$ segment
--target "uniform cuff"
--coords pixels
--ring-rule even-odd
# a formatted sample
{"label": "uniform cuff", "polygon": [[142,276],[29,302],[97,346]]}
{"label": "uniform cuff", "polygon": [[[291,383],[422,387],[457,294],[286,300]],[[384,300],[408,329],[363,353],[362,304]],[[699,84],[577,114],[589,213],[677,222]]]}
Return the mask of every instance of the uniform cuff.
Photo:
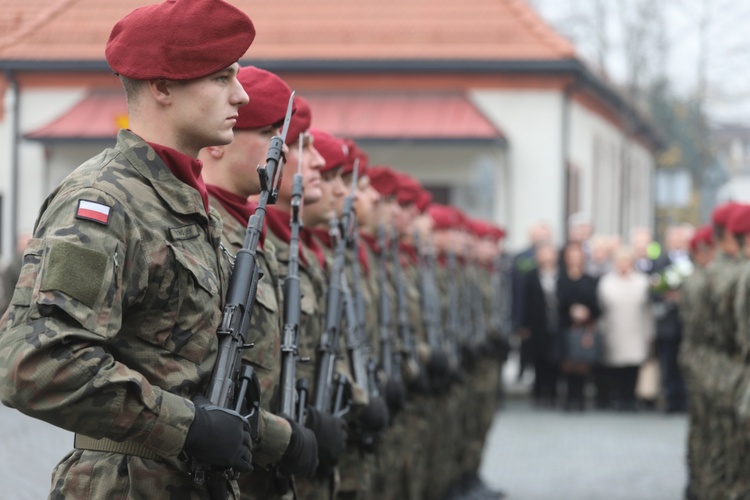
{"label": "uniform cuff", "polygon": [[182,451],[188,430],[193,421],[195,412],[193,404],[189,400],[161,389],[159,411],[157,419],[143,446],[164,457],[175,457]]}
{"label": "uniform cuff", "polygon": [[253,448],[253,461],[262,466],[266,466],[278,463],[283,456],[290,442],[292,432],[291,425],[283,418],[261,409],[259,432],[259,437]]}

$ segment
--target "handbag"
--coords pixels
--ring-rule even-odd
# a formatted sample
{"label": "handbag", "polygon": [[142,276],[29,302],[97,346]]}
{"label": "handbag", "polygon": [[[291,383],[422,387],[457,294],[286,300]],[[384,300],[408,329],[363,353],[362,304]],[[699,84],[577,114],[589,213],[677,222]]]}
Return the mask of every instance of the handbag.
{"label": "handbag", "polygon": [[593,326],[573,326],[566,330],[564,335],[565,355],[565,361],[590,365],[599,363],[601,357],[602,347],[602,343],[601,334],[598,329]]}

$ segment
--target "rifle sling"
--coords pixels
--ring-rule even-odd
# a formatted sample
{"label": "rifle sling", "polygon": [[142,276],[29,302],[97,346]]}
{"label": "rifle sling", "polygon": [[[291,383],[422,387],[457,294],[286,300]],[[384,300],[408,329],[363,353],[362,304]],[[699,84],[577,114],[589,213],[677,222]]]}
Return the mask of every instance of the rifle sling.
{"label": "rifle sling", "polygon": [[76,433],[74,439],[74,448],[84,450],[117,453],[127,455],[132,455],[151,460],[164,461],[163,457],[137,443],[130,441],[117,442],[107,438],[97,439]]}

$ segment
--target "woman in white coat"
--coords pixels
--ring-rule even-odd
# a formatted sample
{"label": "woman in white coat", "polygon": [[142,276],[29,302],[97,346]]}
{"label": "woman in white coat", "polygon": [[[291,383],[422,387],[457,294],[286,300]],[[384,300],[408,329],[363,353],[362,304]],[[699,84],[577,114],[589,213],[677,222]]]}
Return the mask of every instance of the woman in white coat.
{"label": "woman in white coat", "polygon": [[602,363],[608,374],[613,406],[625,410],[635,410],[635,389],[640,365],[647,360],[650,344],[653,338],[654,324],[649,301],[649,293],[650,283],[647,275],[634,269],[635,255],[628,248],[622,248],[616,253],[614,269],[601,278],[597,291],[602,314],[600,318],[600,326],[603,338]]}

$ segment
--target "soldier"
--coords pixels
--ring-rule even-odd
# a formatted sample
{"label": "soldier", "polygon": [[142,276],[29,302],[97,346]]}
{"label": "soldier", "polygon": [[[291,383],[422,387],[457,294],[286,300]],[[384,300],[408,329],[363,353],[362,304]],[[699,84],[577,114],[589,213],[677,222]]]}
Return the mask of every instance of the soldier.
{"label": "soldier", "polygon": [[733,310],[735,315],[734,344],[736,350],[731,358],[734,376],[735,370],[740,371],[739,380],[733,391],[734,416],[732,437],[729,442],[731,451],[728,457],[728,465],[729,483],[728,488],[729,498],[740,499],[750,497],[750,479],[747,474],[750,461],[748,454],[750,447],[750,438],[747,431],[750,420],[750,372],[747,368],[747,361],[750,350],[750,325],[748,325],[748,295],[747,291],[750,262],[750,205],[740,205],[735,207],[728,219],[727,228],[734,235],[739,247],[738,261],[739,274],[736,278],[736,284]]}
{"label": "soldier", "polygon": [[[221,0],[176,0],[136,9],[113,27],[105,52],[108,63],[120,77],[127,95],[130,128],[119,132],[116,146],[89,160],[69,175],[44,203],[25,254],[21,277],[1,326],[0,349],[4,379],[0,395],[5,404],[77,434],[75,448],[53,471],[51,498],[183,497],[206,498],[208,489],[191,480],[186,456],[208,464],[248,472],[251,464],[250,424],[240,414],[206,404],[200,397],[217,356],[216,332],[221,315],[227,267],[220,248],[221,220],[210,207],[197,156],[202,147],[231,143],[238,110],[249,98],[236,78],[239,60],[256,34],[248,16]],[[240,497],[235,481],[227,485],[233,498]]]}
{"label": "soldier", "polygon": [[[355,370],[349,368],[351,356],[365,356],[357,338],[352,345],[348,338],[350,333],[359,334],[358,324],[350,325],[347,318],[346,330],[342,329],[341,340],[347,339],[346,345],[339,346],[339,353],[349,352],[350,357],[341,356],[347,360],[338,364],[338,371],[347,377],[352,394],[350,410],[346,416],[350,427],[350,439],[345,453],[341,458],[339,466],[340,483],[337,498],[361,498],[368,493],[371,487],[372,461],[369,455],[363,455],[365,444],[385,427],[388,415],[383,401],[377,397],[370,399],[367,389],[368,381],[355,378]],[[351,179],[353,164],[347,162],[347,147],[343,141],[321,131],[313,131],[316,144],[320,144],[320,150],[327,163],[322,170],[323,186],[330,185],[330,189],[323,189],[323,207],[334,209],[326,214],[329,223],[338,213],[339,219],[343,216],[342,209],[345,196],[351,196]],[[319,241],[326,255],[326,273],[329,279],[335,255],[329,231],[329,224],[320,224],[314,231],[315,236]],[[344,271],[349,292],[354,294],[355,283],[350,265]],[[348,168],[347,175],[349,186],[345,185],[341,173],[346,165]],[[352,303],[356,315],[356,304]]]}
{"label": "soldier", "polygon": [[[370,185],[379,195],[373,216],[361,226],[364,239],[375,258],[372,262],[377,262],[378,285],[378,322],[385,330],[380,332],[378,341],[381,345],[381,353],[387,355],[388,350],[393,351],[389,359],[381,357],[379,365],[385,379],[385,394],[391,419],[389,428],[380,439],[373,474],[373,493],[376,498],[391,499],[399,499],[407,497],[404,458],[411,450],[405,449],[404,441],[410,431],[407,416],[403,413],[406,403],[406,390],[403,380],[400,366],[403,355],[403,346],[397,332],[396,293],[392,278],[392,264],[389,240],[395,212],[398,204],[396,197],[398,182],[396,171],[384,166],[376,166],[368,169],[368,177]],[[388,349],[383,349],[383,343],[388,344]]]}
{"label": "soldier", "polygon": [[705,296],[707,284],[706,275],[706,267],[713,258],[712,237],[712,226],[705,226],[696,231],[690,242],[690,252],[694,270],[683,284],[680,305],[680,313],[684,328],[683,332],[684,336],[679,355],[680,366],[684,373],[688,394],[690,422],[689,426],[687,458],[689,475],[686,498],[690,499],[707,498],[705,487],[705,455],[708,436],[705,431],[707,411],[706,397],[703,391],[701,374],[705,368],[701,364],[705,362],[703,355],[708,347],[706,332],[708,325],[708,313],[706,300],[702,300]]}
{"label": "soldier", "polygon": [[734,480],[736,459],[731,456],[733,452],[735,400],[734,395],[742,374],[742,367],[732,360],[738,353],[736,345],[736,320],[734,309],[735,292],[741,265],[738,255],[737,241],[728,228],[728,222],[737,204],[729,203],[719,206],[711,213],[717,252],[715,259],[706,267],[706,296],[702,298],[708,305],[708,341],[711,347],[705,352],[704,381],[708,407],[707,432],[711,437],[711,445],[708,451],[705,489],[714,498],[728,498],[730,482]]}
{"label": "soldier", "polygon": [[[254,343],[254,347],[245,351],[245,357],[254,367],[259,377],[262,392],[261,421],[260,431],[253,453],[254,462],[257,466],[252,474],[241,476],[240,487],[243,498],[271,499],[280,497],[275,476],[282,475],[312,476],[317,463],[317,444],[313,432],[290,419],[274,415],[271,403],[280,378],[281,286],[274,272],[278,266],[273,244],[262,237],[256,253],[258,266],[263,275],[258,283],[248,341]],[[212,205],[222,215],[224,245],[234,255],[242,248],[249,217],[254,213],[257,205],[247,198],[261,192],[260,179],[255,167],[265,162],[270,138],[280,133],[291,91],[287,84],[276,75],[254,67],[245,67],[238,72],[238,79],[247,93],[252,96],[250,104],[241,108],[234,129],[236,135],[230,145],[204,148],[199,157],[204,163],[204,176]]]}
{"label": "soldier", "polygon": [[[323,323],[325,289],[324,258],[322,250],[311,237],[306,227],[323,222],[317,212],[331,212],[324,205],[322,183],[320,169],[326,164],[315,147],[313,138],[309,131],[312,118],[309,106],[303,98],[295,97],[296,112],[290,125],[288,138],[289,153],[276,205],[268,208],[268,230],[266,238],[272,241],[276,249],[278,268],[275,272],[282,283],[286,275],[289,258],[290,218],[292,178],[297,167],[301,142],[301,165],[304,189],[304,205],[301,212],[303,225],[300,244],[299,278],[302,295],[299,346],[299,357],[314,360],[318,341],[321,335]],[[301,478],[297,483],[299,498],[330,498],[336,485],[331,483],[332,474],[346,443],[346,424],[343,419],[318,410],[311,406],[306,409],[306,425],[314,431],[317,439],[319,464],[316,477],[312,479]],[[303,363],[298,366],[298,376],[312,384],[314,377],[314,363]]]}

